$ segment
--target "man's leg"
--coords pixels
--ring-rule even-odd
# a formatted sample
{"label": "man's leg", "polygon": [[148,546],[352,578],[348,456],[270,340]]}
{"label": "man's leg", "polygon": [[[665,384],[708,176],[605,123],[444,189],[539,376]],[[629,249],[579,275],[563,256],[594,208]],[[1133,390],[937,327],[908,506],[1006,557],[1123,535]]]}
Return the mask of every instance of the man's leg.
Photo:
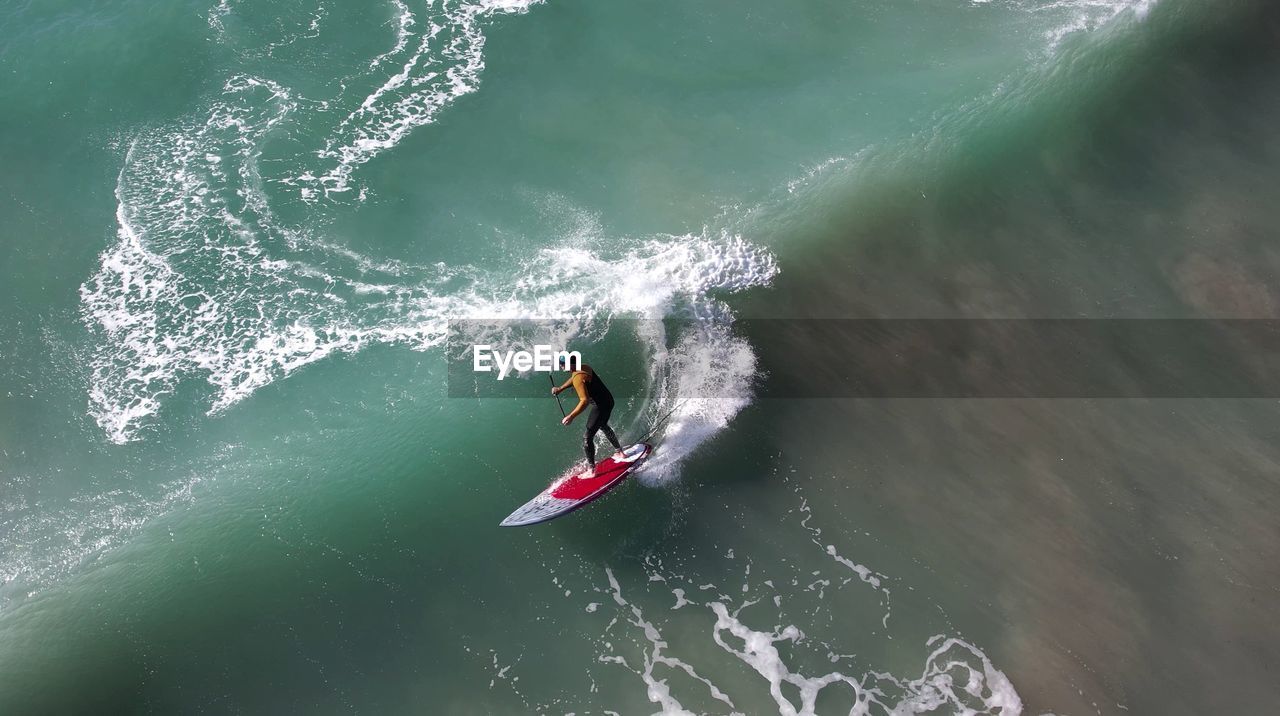
{"label": "man's leg", "polygon": [[606,424],[607,425],[602,426],[601,431],[616,450],[621,451],[623,449],[619,442],[614,432],[610,426]]}
{"label": "man's leg", "polygon": [[597,406],[593,405],[589,412],[584,440],[584,450],[589,468],[594,469],[595,465],[595,448],[594,441],[596,433],[600,428],[601,418],[600,412]]}
{"label": "man's leg", "polygon": [[599,416],[598,424],[600,429],[608,440],[618,452],[622,452],[622,447],[616,435],[608,423],[613,407],[611,403],[602,409]]}

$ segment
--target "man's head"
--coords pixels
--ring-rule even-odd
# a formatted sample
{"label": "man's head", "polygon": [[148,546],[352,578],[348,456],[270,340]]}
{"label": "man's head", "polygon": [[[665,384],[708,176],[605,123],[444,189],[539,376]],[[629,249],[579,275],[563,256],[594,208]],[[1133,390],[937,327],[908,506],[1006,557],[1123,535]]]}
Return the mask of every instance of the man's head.
{"label": "man's head", "polygon": [[575,351],[562,353],[557,357],[557,369],[562,370],[575,371],[580,370],[581,366],[580,355]]}

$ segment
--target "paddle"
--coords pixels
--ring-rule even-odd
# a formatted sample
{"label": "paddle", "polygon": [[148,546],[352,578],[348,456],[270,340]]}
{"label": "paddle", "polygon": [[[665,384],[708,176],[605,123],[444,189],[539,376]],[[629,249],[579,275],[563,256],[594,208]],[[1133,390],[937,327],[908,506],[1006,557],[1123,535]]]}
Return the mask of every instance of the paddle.
{"label": "paddle", "polygon": [[[562,414],[562,418],[567,416],[564,410],[558,394],[555,394],[555,398]],[[549,380],[553,388],[556,386],[552,373],[553,372],[549,372],[548,375]]]}

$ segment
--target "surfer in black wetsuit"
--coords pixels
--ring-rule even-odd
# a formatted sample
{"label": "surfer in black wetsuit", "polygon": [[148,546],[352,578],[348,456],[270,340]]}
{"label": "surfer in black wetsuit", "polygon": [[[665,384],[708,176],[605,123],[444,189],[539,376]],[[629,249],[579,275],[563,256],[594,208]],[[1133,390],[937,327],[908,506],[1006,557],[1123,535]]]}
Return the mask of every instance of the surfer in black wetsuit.
{"label": "surfer in black wetsuit", "polygon": [[562,358],[559,367],[572,371],[569,379],[563,384],[552,388],[552,394],[557,395],[561,392],[573,387],[579,398],[577,406],[563,418],[562,424],[567,426],[591,404],[584,440],[584,449],[589,469],[595,469],[595,438],[597,431],[602,432],[619,453],[623,449],[608,422],[614,403],[613,396],[600,378],[588,364],[579,364],[576,355],[570,358],[572,365],[566,365],[566,360]]}

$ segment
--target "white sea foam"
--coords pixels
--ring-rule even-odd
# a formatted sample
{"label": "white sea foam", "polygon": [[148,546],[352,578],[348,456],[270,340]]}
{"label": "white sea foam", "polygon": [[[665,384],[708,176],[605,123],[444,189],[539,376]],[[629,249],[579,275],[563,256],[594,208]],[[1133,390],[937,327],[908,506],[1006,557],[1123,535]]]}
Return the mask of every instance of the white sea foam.
{"label": "white sea foam", "polygon": [[91,363],[90,401],[95,417],[113,442],[123,442],[138,423],[156,412],[161,397],[172,391],[178,374],[212,360],[202,347],[219,348],[216,331],[223,331],[223,339],[234,339],[234,329],[224,325],[235,310],[254,310],[247,292],[276,273],[260,240],[262,226],[270,226],[270,211],[261,193],[256,163],[261,139],[296,107],[285,89],[269,81],[238,76],[227,83],[223,97],[204,122],[182,129],[144,134],[132,142],[117,182],[117,242],[101,256],[99,269],[81,288],[81,306],[86,322],[100,333],[103,343]]}
{"label": "white sea foam", "polygon": [[232,11],[232,0],[219,0],[218,4],[211,8],[207,17],[208,24],[218,38],[221,39],[225,36],[226,29],[225,24],[225,19]]}
{"label": "white sea foam", "polygon": [[[815,716],[815,705],[820,691],[835,684],[843,684],[853,693],[854,704],[849,712],[851,716],[880,713],[902,716],[940,712],[979,715],[1017,716],[1022,713],[1022,700],[1008,679],[979,648],[959,638],[935,634],[927,643],[934,650],[927,656],[920,678],[901,678],[888,673],[874,672],[857,678],[835,671],[818,676],[806,676],[790,668],[776,646],[781,642],[795,642],[805,639],[804,634],[793,625],[767,632],[751,628],[718,601],[708,604],[716,616],[714,639],[720,647],[752,668],[768,681],[770,694],[780,713],[786,716]],[[782,691],[783,683],[795,686],[801,702],[796,706]],[[730,643],[729,635],[742,643]]]}
{"label": "white sea foam", "polygon": [[969,0],[970,5],[976,7],[986,7],[995,5],[1011,7],[1045,19],[1049,27],[1040,32],[1046,41],[1045,51],[1050,54],[1057,50],[1065,39],[1073,34],[1098,30],[1121,16],[1127,15],[1139,20],[1144,19],[1159,0]]}
{"label": "white sea foam", "polygon": [[[476,2],[427,2],[420,19],[403,0],[392,0],[396,15],[397,32],[394,47],[369,62],[369,73],[378,73],[384,65],[399,64],[398,70],[386,77],[341,120],[316,155],[333,163],[329,169],[303,173],[281,181],[299,188],[303,199],[310,202],[351,192],[351,176],[358,167],[397,145],[414,130],[436,120],[440,111],[461,97],[476,91],[484,66],[485,20],[497,14],[522,13],[542,0],[480,0]],[[417,43],[411,46],[416,28],[420,28]]]}
{"label": "white sea foam", "polygon": [[[473,318],[576,318],[581,330],[593,330],[617,317],[660,318],[671,314],[726,321],[730,313],[716,295],[768,282],[778,269],[770,253],[726,232],[585,243],[577,231],[562,245],[545,248],[517,271],[486,271],[476,266],[413,266],[367,257],[317,237],[314,231],[284,225],[275,217],[259,168],[259,157],[271,135],[295,127],[301,107],[311,116],[330,107],[299,98],[289,89],[260,76],[232,76],[210,108],[170,127],[142,132],[131,141],[117,184],[117,237],[80,293],[85,323],[100,336],[100,348],[91,360],[90,402],[92,414],[112,442],[126,442],[154,424],[166,397],[186,380],[207,384],[209,412],[221,411],[277,379],[336,352],[352,352],[375,343],[399,343],[421,350],[441,344],[449,320]],[[451,99],[474,90],[483,66],[484,20],[494,14],[526,11],[536,0],[440,1],[415,9],[402,0],[393,0],[395,36],[392,48],[367,63],[370,78],[386,67],[397,68],[341,120],[318,155],[337,164],[323,170],[305,170],[283,180],[312,199],[348,190],[352,171],[370,158],[395,146],[410,130],[430,122]],[[735,389],[722,407],[691,405],[671,423],[685,441],[673,444],[672,456],[686,453],[740,409],[745,394]],[[736,360],[738,383],[746,381],[752,366],[749,347],[733,342],[703,346]],[[223,1],[209,13],[215,31],[235,7]],[[690,368],[704,370],[691,343],[678,354]],[[313,34],[323,13],[317,10],[307,31]]]}
{"label": "white sea foam", "polygon": [[[733,606],[723,594],[708,601],[687,600],[684,588],[672,589],[681,606],[705,608],[707,635],[722,652],[747,666],[764,681],[773,702],[768,710],[787,716],[815,716],[818,696],[829,687],[844,690],[851,716],[882,714],[897,716],[937,713],[1002,716],[1018,716],[1024,710],[1021,698],[1007,677],[978,646],[954,636],[935,635],[926,642],[927,653],[919,676],[899,676],[882,670],[850,675],[837,669],[807,676],[783,644],[806,645],[816,640],[794,624],[761,630],[742,614],[748,608],[760,609],[766,604],[782,605],[779,593],[770,601],[755,592],[764,585],[774,592],[772,581],[744,584],[742,590],[721,590],[714,585],[704,585],[699,591],[743,593],[742,601]],[[649,616],[636,600],[627,598],[614,571],[606,567],[607,591],[617,606],[621,622],[635,628],[634,645],[640,650],[638,663],[630,659],[610,634],[619,618],[610,623],[600,644],[606,651],[597,658],[603,663],[619,665],[637,675],[645,686],[647,698],[661,709],[658,714],[677,715],[692,713],[681,700],[702,697],[674,684],[670,676],[679,671],[695,681],[693,688],[727,705],[731,713],[745,713],[731,694],[734,688],[713,682],[686,656],[682,658],[664,634],[665,623]],[[667,586],[684,581],[678,574],[666,573],[656,580]],[[686,619],[680,630],[681,643],[688,645],[692,636]],[[705,663],[710,654],[703,648],[685,649]],[[719,664],[706,664],[705,670],[712,673],[732,673]],[[751,703],[749,713],[764,713],[763,703]],[[763,617],[774,622],[786,618],[781,612]],[[848,658],[831,653],[830,664]]]}
{"label": "white sea foam", "polygon": [[831,157],[804,170],[801,175],[787,182],[786,187],[788,193],[793,194],[799,189],[812,183],[815,179],[834,167],[851,161],[846,157],[837,156]]}
{"label": "white sea foam", "polygon": [[397,56],[405,50],[412,35],[412,29],[416,20],[408,5],[402,0],[392,0],[392,5],[395,11],[396,37],[393,47],[388,51],[375,57],[369,64],[369,71],[377,70],[379,66]]}
{"label": "white sea foam", "polygon": [[642,610],[637,606],[631,604],[623,597],[621,588],[612,571],[606,567],[606,574],[614,602],[620,607],[630,612],[627,621],[640,629],[650,647],[643,653],[639,667],[630,667],[624,657],[605,655],[600,657],[600,661],[611,661],[633,670],[640,676],[646,685],[649,700],[661,706],[663,715],[678,716],[694,716],[675,698],[666,680],[655,677],[655,667],[660,666],[680,670],[705,686],[712,697],[734,709],[733,701],[708,679],[700,675],[693,666],[664,652],[667,646],[656,626],[645,618]]}
{"label": "white sea foam", "polygon": [[[484,65],[485,27],[494,16],[524,13],[544,0],[390,0],[395,37],[387,50],[369,60],[358,74],[340,78],[341,95],[314,104],[321,112],[337,111],[339,119],[314,153],[327,166],[308,168],[275,180],[296,190],[300,198],[308,202],[345,197],[364,200],[365,188],[353,192],[352,174],[363,164],[400,143],[410,132],[437,119],[439,112],[464,95],[476,91]],[[306,19],[305,27],[281,27],[279,40],[254,47],[238,47],[237,52],[243,57],[271,56],[274,50],[317,39],[328,9],[320,4]],[[225,20],[236,11],[232,0],[222,0],[208,12],[207,19],[216,41],[232,44]],[[367,88],[352,98],[349,88]],[[315,117],[309,126],[323,124]]]}
{"label": "white sea foam", "polygon": [[[715,295],[768,282],[777,270],[771,254],[732,235],[648,238],[608,253],[580,248],[545,247],[515,273],[489,273],[472,266],[386,267],[362,259],[348,275],[319,265],[351,262],[351,252],[329,253],[322,244],[307,244],[307,260],[271,258],[273,248],[288,254],[284,239],[271,230],[265,205],[257,212],[258,222],[223,209],[227,199],[209,190],[205,176],[189,167],[156,172],[156,156],[132,153],[121,178],[118,243],[103,256],[99,271],[81,289],[86,322],[104,335],[103,349],[92,361],[91,401],[94,414],[112,442],[123,442],[135,437],[181,379],[200,376],[212,387],[210,412],[222,410],[274,380],[335,352],[350,352],[375,343],[400,343],[416,349],[432,348],[443,342],[449,320],[577,318],[585,328],[622,316],[656,318],[675,312],[700,316],[726,316],[728,311]],[[149,203],[156,194],[130,184],[136,180],[147,186],[158,175],[184,178],[161,205]],[[733,343],[744,374],[751,360],[747,347]],[[135,191],[144,197],[140,211],[130,202]],[[690,348],[684,362],[705,371],[691,363],[699,356]],[[736,409],[720,412],[720,426]],[[255,204],[254,192],[247,192],[245,206]]]}
{"label": "white sea foam", "polygon": [[[746,544],[718,543],[706,557],[679,548],[666,556],[650,552],[634,563],[597,565],[582,561],[578,552],[543,552],[543,567],[557,594],[585,607],[577,633],[592,644],[602,671],[622,670],[635,676],[644,697],[664,716],[694,713],[817,715],[820,698],[824,713],[846,713],[856,716],[910,716],[918,714],[963,714],[967,716],[1020,716],[1025,708],[1014,685],[977,644],[950,633],[935,634],[917,645],[921,661],[919,668],[876,668],[877,655],[891,656],[899,664],[910,643],[886,652],[882,640],[894,636],[866,610],[868,596],[884,592],[883,583],[892,579],[841,555],[852,552],[845,516],[828,514],[837,521],[820,527],[821,514],[809,509],[803,483],[787,478],[801,502],[798,518],[771,529],[771,539],[761,544],[753,534]],[[531,704],[532,711],[586,710],[607,713],[617,692],[602,693],[595,685],[612,677],[588,670],[589,685],[569,689],[574,697]],[[825,544],[821,556],[791,550],[781,560],[776,549],[797,537],[787,530],[803,530],[814,544]],[[825,582],[826,591],[804,589],[809,579]],[[755,533],[761,524],[742,523],[743,533]],[[717,540],[733,538],[733,531],[716,530]],[[633,704],[616,711],[642,713]],[[912,634],[922,625],[913,621]],[[859,578],[844,577],[852,570]]]}
{"label": "white sea foam", "polygon": [[204,480],[202,476],[193,475],[160,485],[147,494],[129,489],[117,489],[74,497],[66,506],[29,505],[24,502],[0,505],[0,519],[7,531],[7,545],[0,562],[0,610],[18,601],[125,542],[155,518],[194,500],[193,492]]}
{"label": "white sea foam", "polygon": [[678,475],[680,464],[701,445],[724,428],[751,400],[757,371],[755,354],[746,340],[733,335],[728,323],[699,321],[668,351],[663,349],[665,336],[649,336],[650,347],[662,353],[649,361],[655,372],[654,418],[667,418],[659,433],[661,447],[637,474],[637,479],[650,485],[663,483]]}
{"label": "white sea foam", "polygon": [[1143,20],[1159,0],[1009,0],[1009,4],[1047,19],[1049,27],[1043,31],[1047,51],[1051,53],[1057,50],[1066,38],[1079,32],[1093,32],[1124,16]]}

